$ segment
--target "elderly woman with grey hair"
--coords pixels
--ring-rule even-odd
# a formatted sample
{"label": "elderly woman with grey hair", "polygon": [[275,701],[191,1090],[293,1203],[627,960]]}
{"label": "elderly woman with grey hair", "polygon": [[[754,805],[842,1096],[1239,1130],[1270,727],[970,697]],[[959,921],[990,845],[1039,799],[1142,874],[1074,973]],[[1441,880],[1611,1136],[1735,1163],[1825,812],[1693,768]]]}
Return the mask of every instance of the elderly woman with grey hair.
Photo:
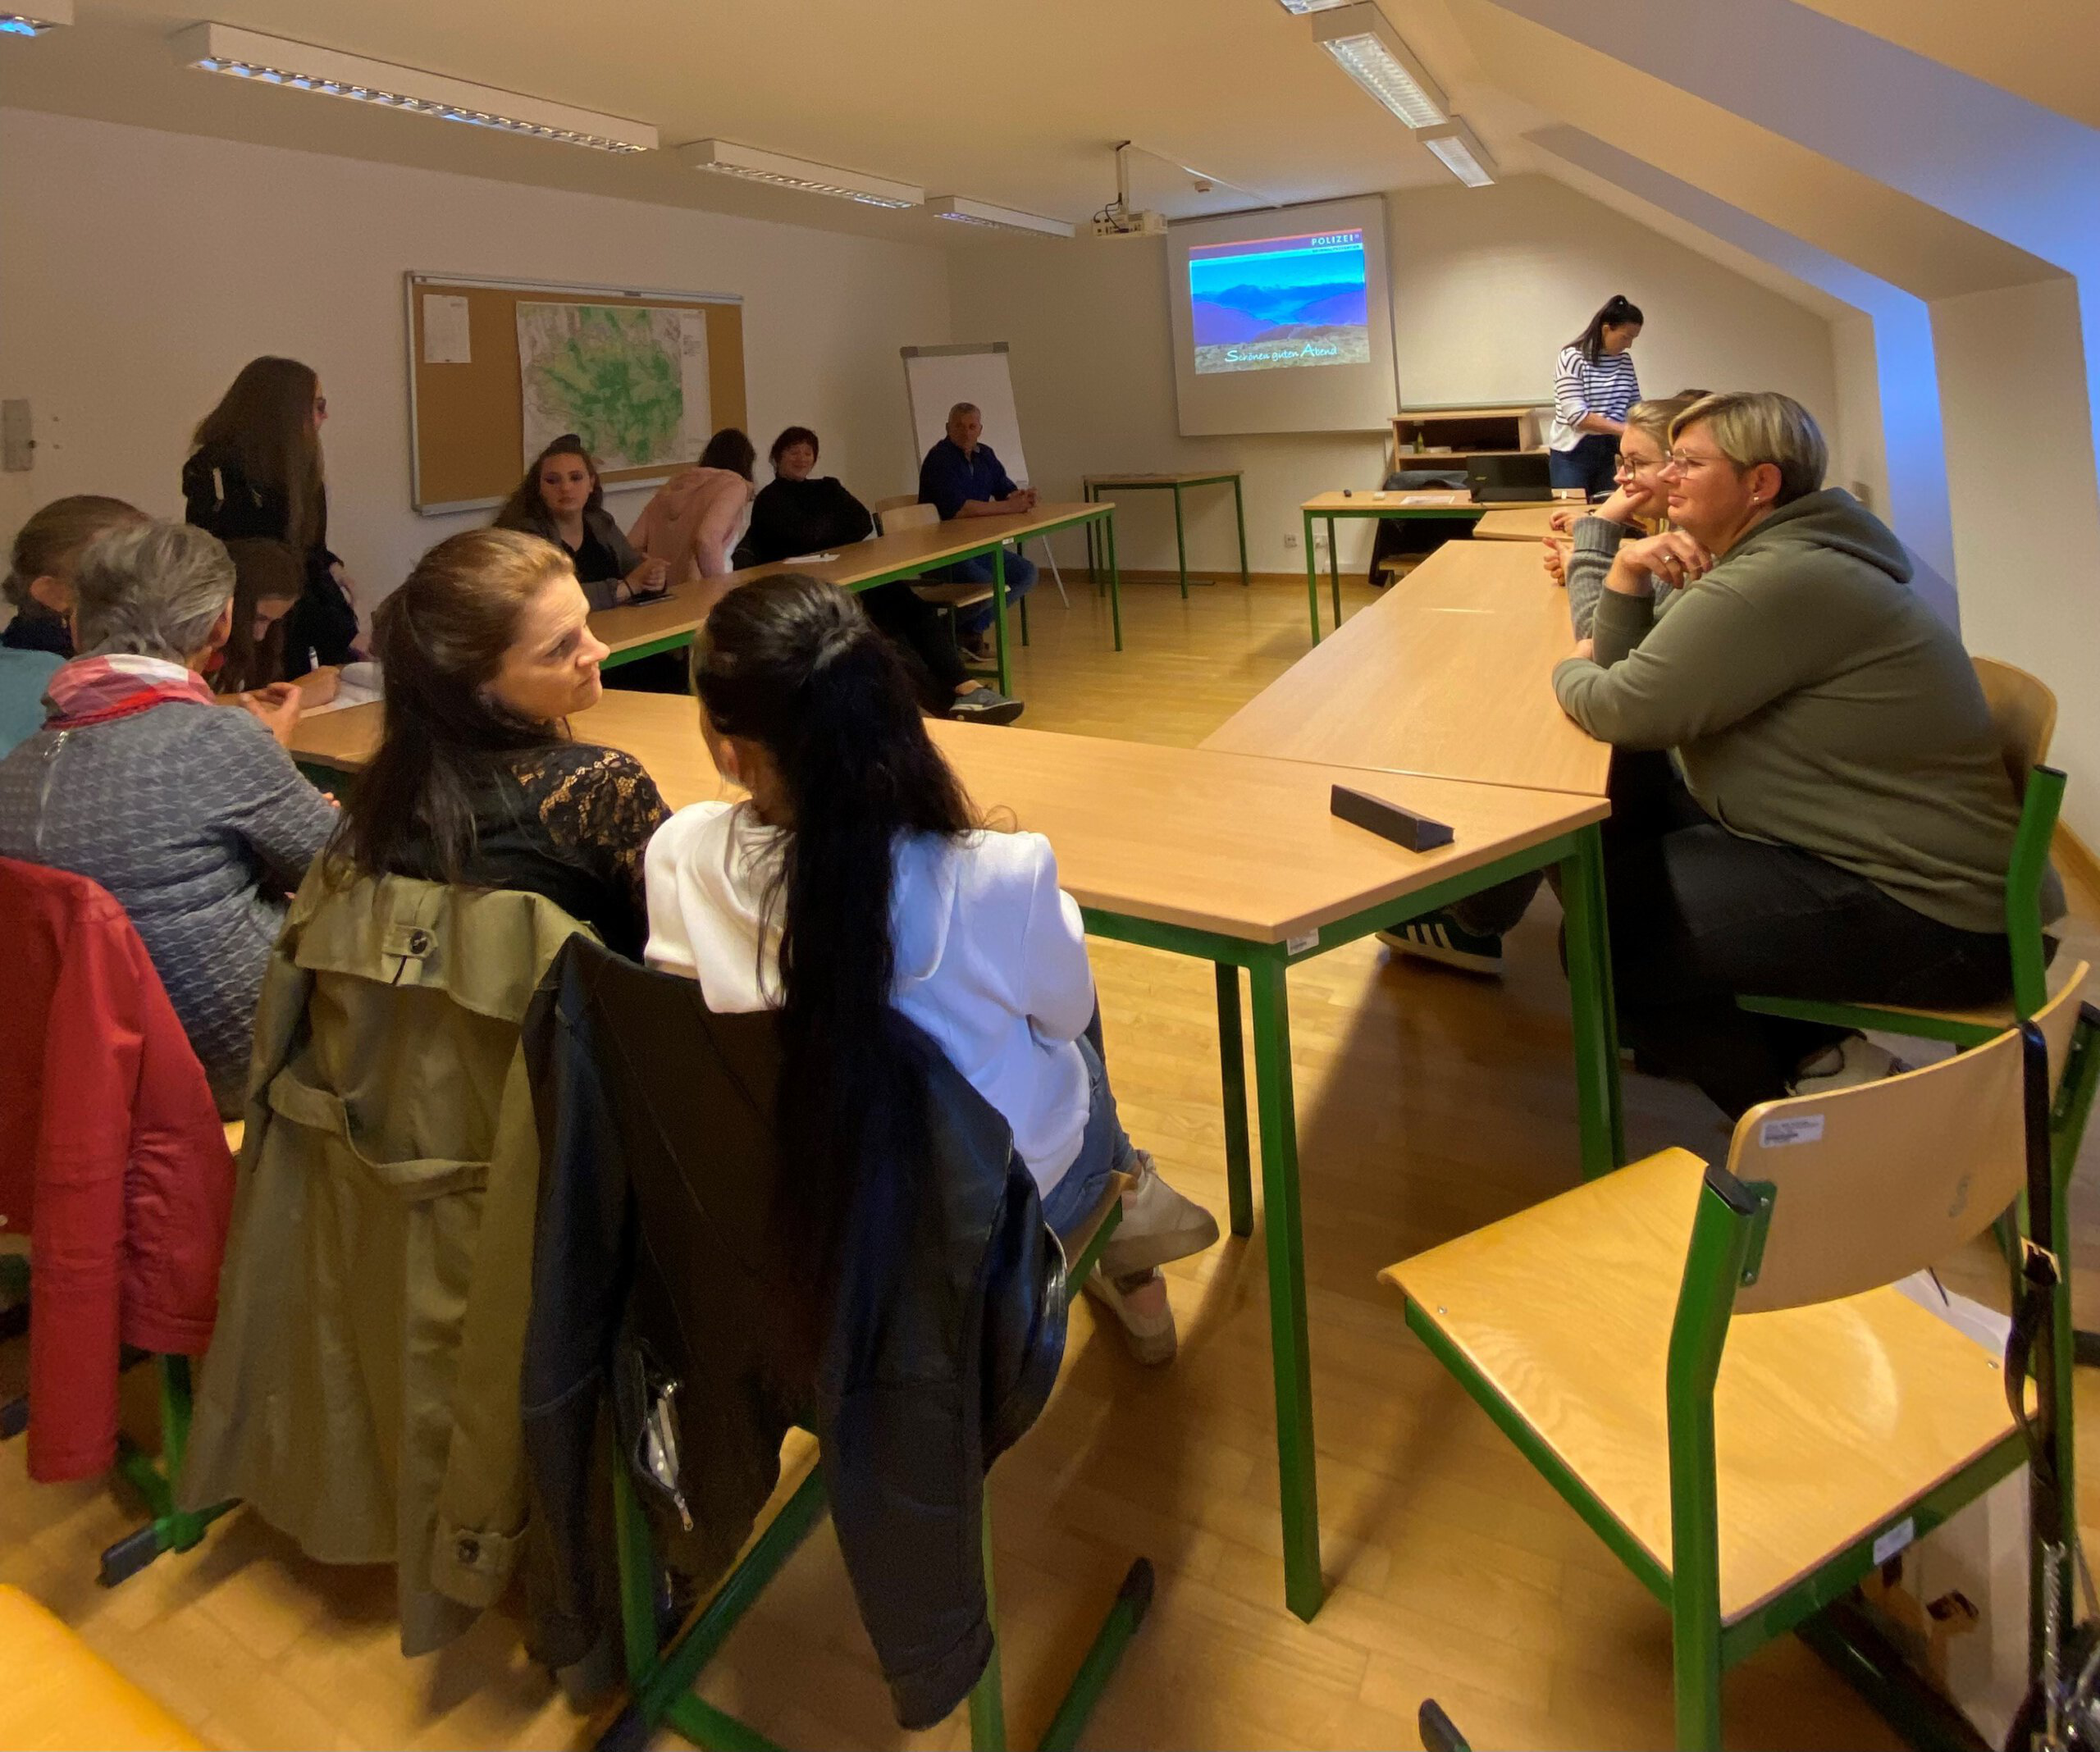
{"label": "elderly woman with grey hair", "polygon": [[0,762],[0,855],[75,872],[101,883],[124,907],[143,939],[226,1116],[240,1113],[261,979],[290,892],[334,832],[334,806],[300,775],[258,714],[217,705],[201,673],[231,633],[235,575],[225,546],[213,536],[182,524],[153,520],[112,531],[92,542],[78,560],[73,620],[78,656],[51,678],[43,727]]}

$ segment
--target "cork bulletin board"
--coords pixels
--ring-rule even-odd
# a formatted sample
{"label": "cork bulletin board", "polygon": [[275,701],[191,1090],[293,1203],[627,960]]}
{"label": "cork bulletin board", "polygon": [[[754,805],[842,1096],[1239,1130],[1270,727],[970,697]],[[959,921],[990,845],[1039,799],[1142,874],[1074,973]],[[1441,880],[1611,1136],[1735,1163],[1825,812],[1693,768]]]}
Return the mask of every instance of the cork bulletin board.
{"label": "cork bulletin board", "polygon": [[651,486],[696,460],[711,430],[746,424],[742,301],[736,296],[458,279],[411,271],[406,276],[413,506],[426,515],[496,507],[517,484],[532,454],[558,431],[579,431],[596,453],[607,485]]}

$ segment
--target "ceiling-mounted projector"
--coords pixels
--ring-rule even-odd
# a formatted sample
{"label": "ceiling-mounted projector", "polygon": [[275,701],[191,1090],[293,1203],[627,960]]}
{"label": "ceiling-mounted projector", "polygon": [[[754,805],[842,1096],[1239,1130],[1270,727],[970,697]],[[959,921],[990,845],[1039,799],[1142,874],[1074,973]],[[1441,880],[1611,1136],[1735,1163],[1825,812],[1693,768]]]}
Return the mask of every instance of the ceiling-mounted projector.
{"label": "ceiling-mounted projector", "polygon": [[1162,236],[1167,232],[1166,216],[1153,210],[1133,210],[1130,206],[1125,153],[1131,143],[1126,140],[1115,146],[1117,189],[1115,198],[1093,217],[1090,230],[1097,236]]}
{"label": "ceiling-mounted projector", "polygon": [[1092,230],[1097,236],[1163,236],[1168,230],[1166,217],[1157,211],[1147,210],[1132,212],[1118,205],[1102,209],[1092,221]]}

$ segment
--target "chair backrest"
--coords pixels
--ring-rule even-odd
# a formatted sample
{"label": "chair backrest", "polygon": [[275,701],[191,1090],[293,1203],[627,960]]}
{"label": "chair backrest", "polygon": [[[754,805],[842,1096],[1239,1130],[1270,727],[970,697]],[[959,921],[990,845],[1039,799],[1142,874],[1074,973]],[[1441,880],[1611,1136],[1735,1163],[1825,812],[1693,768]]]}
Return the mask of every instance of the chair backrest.
{"label": "chair backrest", "polygon": [[879,527],[883,534],[893,534],[907,528],[930,526],[940,521],[938,509],[933,505],[907,500],[901,503],[875,507]]}
{"label": "chair backrest", "polygon": [[[1728,1166],[1738,1181],[1772,1187],[1772,1207],[1756,1281],[1737,1289],[1733,1305],[1739,1314],[1826,1302],[1890,1284],[1938,1262],[1988,1226],[2025,1188],[2027,1152],[2023,1038],[2015,1029],[1976,1048],[1914,1072],[1828,1095],[1796,1097],[1754,1106],[1737,1125]],[[2068,972],[2034,1019],[2047,1041],[2052,1091],[2063,1073],[2089,970],[2083,962]]]}
{"label": "chair backrest", "polygon": [[2057,719],[2057,704],[2052,689],[2032,674],[1996,659],[1974,656],[1971,662],[1987,700],[2002,761],[2019,796],[2025,797],[2030,771],[2047,760]]}
{"label": "chair backrest", "polygon": [[886,511],[918,503],[916,495],[908,493],[892,495],[871,502],[870,509],[879,515]]}

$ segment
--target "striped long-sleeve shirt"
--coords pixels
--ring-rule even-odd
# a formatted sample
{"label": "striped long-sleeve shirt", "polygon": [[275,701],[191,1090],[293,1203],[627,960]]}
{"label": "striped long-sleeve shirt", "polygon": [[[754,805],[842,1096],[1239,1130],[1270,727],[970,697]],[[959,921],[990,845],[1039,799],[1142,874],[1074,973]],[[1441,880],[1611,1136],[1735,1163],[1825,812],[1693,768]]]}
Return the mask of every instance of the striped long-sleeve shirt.
{"label": "striped long-sleeve shirt", "polygon": [[1569,345],[1559,355],[1554,388],[1554,420],[1548,442],[1551,450],[1570,451],[1586,434],[1577,425],[1586,413],[1596,413],[1621,422],[1628,411],[1641,396],[1631,351],[1614,354],[1601,353],[1595,363],[1586,360],[1579,347]]}

